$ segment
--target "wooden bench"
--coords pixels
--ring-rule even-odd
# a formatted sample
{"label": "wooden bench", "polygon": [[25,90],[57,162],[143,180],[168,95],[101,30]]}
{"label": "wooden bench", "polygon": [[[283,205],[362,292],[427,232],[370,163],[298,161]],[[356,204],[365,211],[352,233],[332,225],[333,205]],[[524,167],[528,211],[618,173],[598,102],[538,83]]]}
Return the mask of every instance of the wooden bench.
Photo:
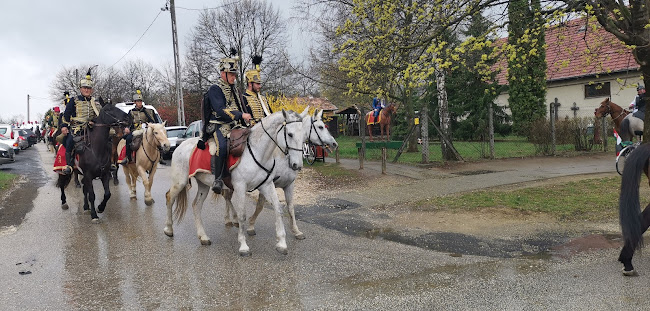
{"label": "wooden bench", "polygon": [[[399,150],[404,142],[398,141],[382,141],[378,142],[365,142],[365,149],[381,149],[382,155],[382,174],[386,174],[387,149],[392,149]],[[358,149],[358,153],[360,164],[360,169],[363,169],[363,160],[365,157],[364,150],[362,150],[362,143],[355,143]]]}

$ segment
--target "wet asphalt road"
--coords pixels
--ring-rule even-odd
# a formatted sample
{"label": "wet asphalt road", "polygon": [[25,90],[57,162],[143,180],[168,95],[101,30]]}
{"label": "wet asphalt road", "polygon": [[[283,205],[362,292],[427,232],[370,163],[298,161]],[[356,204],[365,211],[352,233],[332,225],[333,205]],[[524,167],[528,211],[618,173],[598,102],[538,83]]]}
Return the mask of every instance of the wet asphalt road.
{"label": "wet asphalt road", "polygon": [[[19,192],[29,192],[16,201],[17,208],[27,212],[26,218],[19,226],[0,229],[0,307],[7,310],[133,309],[288,310],[621,310],[646,310],[650,300],[646,290],[650,277],[650,261],[644,254],[634,258],[640,277],[626,278],[620,275],[620,265],[616,262],[617,248],[605,248],[563,257],[481,255],[435,250],[437,245],[427,247],[392,241],[349,228],[364,220],[364,208],[350,208],[319,211],[305,206],[299,224],[308,239],[297,241],[288,234],[289,255],[281,255],[274,250],[275,239],[272,214],[266,209],[256,224],[257,236],[248,239],[253,256],[244,259],[237,254],[236,230],[223,225],[222,201],[207,200],[203,213],[205,227],[213,243],[209,246],[201,246],[196,236],[191,214],[175,227],[175,235],[172,239],[163,234],[165,211],[164,193],[168,190],[170,167],[159,167],[154,186],[154,206],[144,206],[142,185],[138,185],[138,201],[130,201],[122,173],[120,186],[111,186],[113,195],[100,224],[91,224],[89,215],[78,212],[81,205],[81,190],[72,186],[67,189],[71,210],[60,210],[59,191],[54,186],[55,175],[50,169],[53,159],[41,145],[31,150],[35,163],[41,163],[45,182],[40,187],[30,188],[21,185]],[[499,248],[500,243],[486,244],[476,240],[473,248]],[[20,153],[17,164],[30,153]],[[97,194],[102,192],[96,180]]]}

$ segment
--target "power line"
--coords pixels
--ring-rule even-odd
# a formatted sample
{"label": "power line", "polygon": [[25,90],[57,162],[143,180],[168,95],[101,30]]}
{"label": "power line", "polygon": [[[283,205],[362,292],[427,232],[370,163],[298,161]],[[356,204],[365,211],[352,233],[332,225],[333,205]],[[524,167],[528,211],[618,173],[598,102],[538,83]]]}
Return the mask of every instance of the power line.
{"label": "power line", "polygon": [[236,4],[240,1],[236,1],[231,3],[220,5],[222,6],[215,7],[198,9],[196,8],[188,8],[176,6],[175,8],[178,9],[188,10],[195,11],[212,10],[216,10],[221,9],[225,7],[231,5]]}
{"label": "power line", "polygon": [[137,45],[147,32],[160,15],[162,11],[159,11],[157,15],[135,43],[133,45],[124,55],[108,68],[109,69],[111,68],[121,61],[133,48]]}

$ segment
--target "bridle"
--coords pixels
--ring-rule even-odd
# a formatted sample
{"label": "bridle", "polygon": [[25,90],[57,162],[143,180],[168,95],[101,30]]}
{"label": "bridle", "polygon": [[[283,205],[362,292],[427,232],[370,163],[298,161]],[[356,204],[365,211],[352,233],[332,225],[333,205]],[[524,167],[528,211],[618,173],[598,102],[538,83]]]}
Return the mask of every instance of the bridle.
{"label": "bridle", "polygon": [[323,146],[325,145],[318,131],[315,127],[315,122],[319,121],[316,118],[312,117],[311,118],[311,124],[309,134],[307,137],[307,140],[311,141],[311,134],[313,130],[316,134],[318,138],[319,142],[318,146]]}
{"label": "bridle", "polygon": [[[300,121],[287,121],[285,116],[285,120],[280,128],[277,130],[276,135],[282,130],[284,129],[284,136],[285,140],[286,150],[282,150],[282,147],[278,143],[275,138],[271,136],[264,126],[263,119],[259,122],[262,128],[266,134],[274,143],[280,150],[284,155],[288,155],[289,150],[300,151],[302,152],[302,149],[295,148],[289,146],[287,138],[287,134],[286,125],[291,123],[302,122]],[[265,168],[254,155],[251,148],[250,143],[250,136],[246,138],[247,149],[256,164],[267,173],[267,175],[264,180],[251,190],[248,192],[256,190],[267,181],[272,174],[276,164],[275,159],[273,159],[273,166],[269,169]],[[293,168],[289,163],[289,167]],[[289,159],[286,160],[289,161]]]}
{"label": "bridle", "polygon": [[608,102],[605,106],[607,107],[607,110],[603,112],[603,117],[604,117],[609,114],[612,118],[613,122],[614,121],[619,118],[625,114],[625,110],[623,109],[622,108],[620,114],[616,117],[613,116],[611,112],[611,107]]}
{"label": "bridle", "polygon": [[[155,160],[154,160],[149,156],[147,152],[147,148],[143,145],[142,148],[147,158],[151,163],[151,168],[153,168],[153,166],[156,162],[160,160],[161,153],[160,152],[161,147],[160,146],[160,141],[154,136],[155,140],[158,142],[157,146],[154,142],[154,146],[159,150],[158,155],[157,155]],[[143,134],[145,142],[145,143],[149,143],[149,138],[148,140],[149,132],[150,127],[151,129],[151,133],[153,136],[153,127],[149,126]]]}

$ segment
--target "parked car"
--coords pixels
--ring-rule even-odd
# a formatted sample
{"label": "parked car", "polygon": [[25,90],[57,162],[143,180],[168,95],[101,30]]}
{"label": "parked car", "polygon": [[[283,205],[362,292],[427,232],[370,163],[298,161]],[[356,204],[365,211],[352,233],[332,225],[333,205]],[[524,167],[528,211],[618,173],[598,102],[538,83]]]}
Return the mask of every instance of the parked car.
{"label": "parked car", "polygon": [[179,143],[179,138],[182,137],[187,129],[187,127],[183,126],[167,126],[169,127],[165,127],[165,128],[167,132],[167,136],[170,143],[170,147],[169,151],[163,154],[163,158],[167,159],[171,158],[173,152],[178,145]]}
{"label": "parked car", "polygon": [[190,138],[203,136],[202,135],[202,120],[199,120],[192,122],[188,127],[183,135],[178,138],[177,142],[177,146],[181,144],[184,141]]}
{"label": "parked car", "polygon": [[15,154],[19,154],[20,148],[18,142],[18,137],[15,133],[14,135],[13,126],[9,124],[0,124],[0,143],[2,143],[11,146],[13,149]]}
{"label": "parked car", "polygon": [[14,156],[14,152],[13,147],[3,143],[0,143],[0,165],[3,164],[10,163],[15,161]]}
{"label": "parked car", "polygon": [[[37,143],[37,138],[38,140],[36,133],[31,129],[25,128],[27,129],[22,129],[26,134],[27,140],[29,144],[30,147],[35,144]],[[22,134],[21,136],[23,136]]]}
{"label": "parked car", "polygon": [[[115,108],[116,107],[127,113],[129,113],[134,107],[135,109],[135,103],[133,102],[122,102],[124,103],[119,103],[115,104]],[[151,106],[153,105],[148,105],[144,103],[143,102],[143,106],[146,108],[151,109],[154,111],[154,119],[155,117],[157,123],[161,123],[163,122],[155,107]]]}
{"label": "parked car", "polygon": [[20,129],[14,129],[13,131],[14,135],[17,139],[18,145],[21,150],[24,150],[30,147],[29,141],[28,140],[29,136],[28,135],[24,130]]}

